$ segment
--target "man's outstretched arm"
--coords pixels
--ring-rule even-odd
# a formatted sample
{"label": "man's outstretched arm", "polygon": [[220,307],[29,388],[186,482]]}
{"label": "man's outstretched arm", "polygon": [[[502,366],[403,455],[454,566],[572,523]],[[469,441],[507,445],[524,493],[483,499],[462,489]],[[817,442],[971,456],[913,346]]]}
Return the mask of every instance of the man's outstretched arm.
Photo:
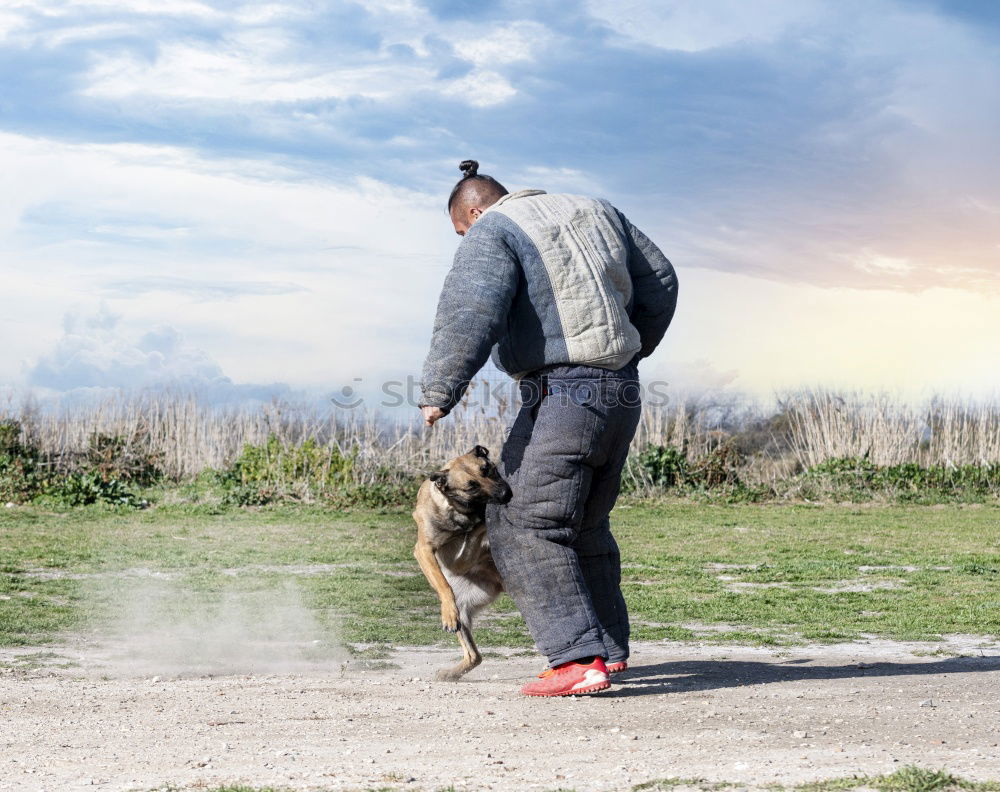
{"label": "man's outstretched arm", "polygon": [[518,265],[516,257],[501,235],[493,229],[487,216],[469,230],[456,252],[454,263],[445,280],[439,300],[430,349],[423,368],[421,409],[428,424],[448,413],[460,400],[471,379],[484,365],[505,324],[518,283]]}
{"label": "man's outstretched arm", "polygon": [[673,266],[656,245],[619,212],[625,231],[629,248],[629,269],[633,285],[633,308],[630,319],[640,335],[642,346],[639,356],[646,357],[650,355],[662,339],[673,318],[676,306],[678,288],[677,277]]}

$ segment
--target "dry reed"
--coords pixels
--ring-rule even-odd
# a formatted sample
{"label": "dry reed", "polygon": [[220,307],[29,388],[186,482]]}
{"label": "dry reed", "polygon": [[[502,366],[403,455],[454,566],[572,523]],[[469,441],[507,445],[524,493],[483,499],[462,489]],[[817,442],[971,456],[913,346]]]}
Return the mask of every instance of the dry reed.
{"label": "dry reed", "polygon": [[[515,405],[502,402],[487,410],[465,403],[431,430],[422,426],[416,409],[401,420],[361,409],[345,410],[276,402],[253,408],[212,407],[182,393],[160,392],[120,396],[93,403],[43,409],[30,400],[0,406],[0,420],[13,419],[21,422],[23,438],[40,448],[48,464],[65,468],[81,457],[95,433],[120,437],[126,448],[155,455],[164,473],[174,481],[189,478],[208,468],[223,469],[237,458],[245,444],[262,444],[274,435],[285,448],[312,438],[322,446],[355,455],[355,474],[362,484],[387,470],[418,476],[478,443],[498,452]],[[741,478],[748,482],[771,482],[834,457],[865,457],[874,464],[982,465],[1000,462],[1000,404],[939,397],[915,406],[883,395],[839,394],[823,391],[803,391],[779,400],[777,409],[765,409],[749,401],[703,397],[645,409],[632,447],[673,446],[684,451],[689,459],[703,458],[727,442],[741,447]]]}

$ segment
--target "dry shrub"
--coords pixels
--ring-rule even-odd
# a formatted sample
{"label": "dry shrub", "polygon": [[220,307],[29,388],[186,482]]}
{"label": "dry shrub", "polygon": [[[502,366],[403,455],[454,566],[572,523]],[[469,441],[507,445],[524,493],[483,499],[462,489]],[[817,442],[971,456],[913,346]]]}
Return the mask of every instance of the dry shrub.
{"label": "dry shrub", "polygon": [[[431,430],[423,426],[416,409],[391,417],[360,409],[346,410],[277,402],[252,408],[213,407],[182,393],[165,391],[121,396],[97,402],[44,409],[30,401],[0,409],[0,419],[18,420],[23,442],[40,451],[40,463],[49,469],[72,471],[84,460],[101,469],[125,465],[138,480],[151,466],[173,481],[187,480],[208,469],[228,470],[249,445],[280,449],[326,449],[331,458],[350,458],[352,483],[363,486],[417,478],[478,443],[498,452],[517,405],[494,399],[487,408],[476,406],[477,388],[489,388],[489,381],[476,382],[464,403]],[[786,395],[770,408],[740,397],[708,394],[644,409],[632,449],[638,453],[651,448],[676,449],[690,471],[699,471],[705,487],[738,481],[749,486],[771,486],[832,459],[859,458],[875,465],[965,466],[1000,463],[1000,404],[939,396],[919,406],[883,395],[843,394],[817,390]],[[655,486],[634,453],[625,477],[627,486],[641,492]]]}

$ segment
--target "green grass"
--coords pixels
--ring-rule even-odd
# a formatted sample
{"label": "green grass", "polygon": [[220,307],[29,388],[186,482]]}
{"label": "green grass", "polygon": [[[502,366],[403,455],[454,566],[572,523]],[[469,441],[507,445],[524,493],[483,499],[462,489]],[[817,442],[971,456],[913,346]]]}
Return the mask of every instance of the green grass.
{"label": "green grass", "polygon": [[[804,640],[837,641],[872,634],[898,639],[933,639],[944,633],[1000,635],[1000,507],[733,505],[682,502],[651,505],[631,501],[615,511],[614,524],[624,560],[623,588],[630,606],[636,639],[704,640],[772,645]],[[138,578],[121,576],[126,569],[168,574],[179,595],[171,607],[197,609],[231,591],[262,595],[291,588],[317,621],[345,642],[382,645],[452,643],[439,629],[437,602],[411,557],[414,529],[407,513],[281,506],[258,510],[161,507],[140,512],[116,512],[91,506],[55,514],[34,506],[0,511],[0,645],[33,645],[99,623],[133,597]],[[523,647],[532,644],[511,601],[504,596],[476,630],[483,645]],[[328,565],[321,574],[300,574],[309,565]]]}
{"label": "green grass", "polygon": [[[956,776],[945,770],[934,770],[913,766],[906,766],[891,774],[874,776],[857,775],[801,784],[790,787],[774,784],[763,787],[770,792],[850,792],[857,789],[876,790],[880,792],[1000,792],[1000,781],[975,782]],[[747,784],[734,782],[712,782],[696,778],[667,778],[642,783],[632,786],[629,792],[669,792],[679,787],[694,788],[707,792],[718,792],[738,788],[747,788]],[[207,788],[205,792],[284,792],[284,788],[274,787],[227,786]],[[420,791],[423,787],[414,787],[408,783],[397,786],[365,787],[364,792],[389,792],[400,789]],[[435,792],[455,792],[453,787],[438,788]],[[548,792],[572,792],[565,789],[555,789]]]}
{"label": "green grass", "polygon": [[[776,784],[765,787],[774,792],[846,792],[857,789],[874,789],[880,792],[957,792],[962,789],[968,792],[1000,792],[1000,782],[975,782],[955,776],[945,770],[932,770],[915,766],[906,766],[891,774],[875,776],[851,776],[801,784],[791,787]],[[730,782],[710,782],[700,779],[668,778],[642,783],[632,787],[632,792],[668,792],[678,787],[693,787],[709,792],[747,786]]]}

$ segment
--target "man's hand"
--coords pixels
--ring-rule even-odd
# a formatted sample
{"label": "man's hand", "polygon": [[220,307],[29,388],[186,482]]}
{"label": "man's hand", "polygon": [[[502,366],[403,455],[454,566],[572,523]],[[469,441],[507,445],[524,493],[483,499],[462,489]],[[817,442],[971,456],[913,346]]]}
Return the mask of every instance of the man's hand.
{"label": "man's hand", "polygon": [[446,415],[446,414],[441,408],[433,406],[422,406],[421,411],[426,425],[431,426],[438,420]]}

